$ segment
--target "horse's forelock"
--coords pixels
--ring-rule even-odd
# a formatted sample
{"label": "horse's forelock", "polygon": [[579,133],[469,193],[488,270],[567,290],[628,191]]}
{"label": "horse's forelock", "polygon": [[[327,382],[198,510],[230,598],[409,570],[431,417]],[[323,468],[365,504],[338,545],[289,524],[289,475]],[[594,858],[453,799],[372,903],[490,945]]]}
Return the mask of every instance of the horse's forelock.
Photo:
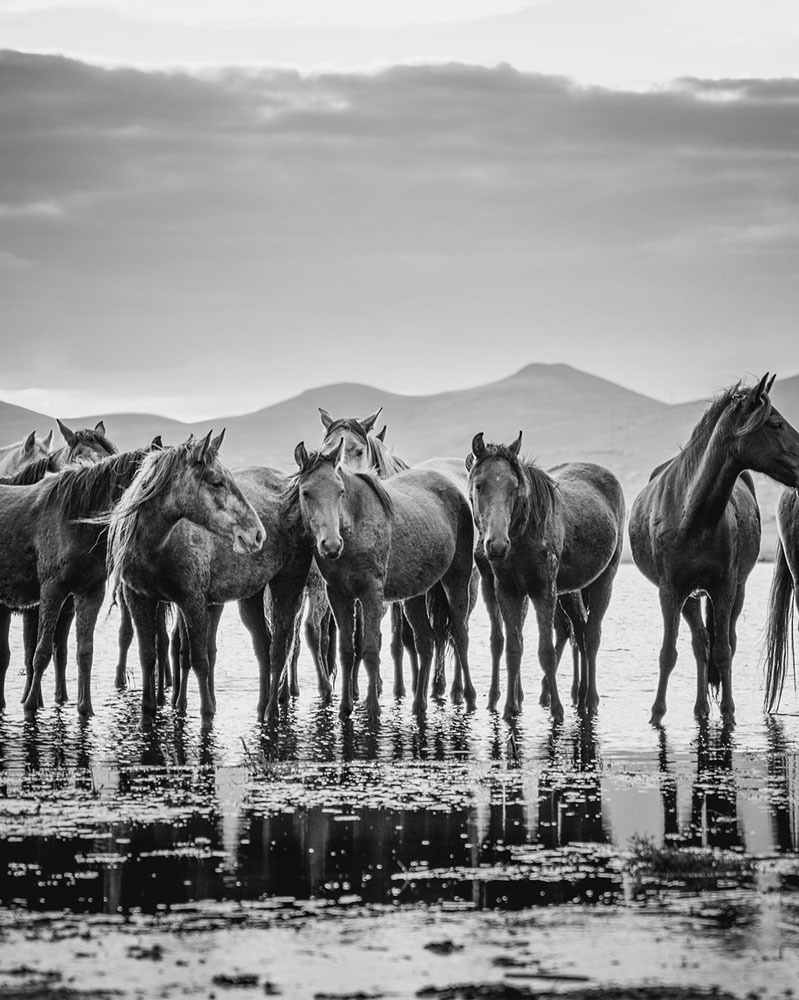
{"label": "horse's forelock", "polygon": [[88,428],[82,428],[73,432],[76,439],[76,444],[72,446],[72,450],[80,443],[92,445],[97,443],[109,456],[119,454],[117,447],[111,443],[104,434],[94,429]]}
{"label": "horse's forelock", "polygon": [[369,444],[369,436],[367,432],[360,422],[353,418],[340,418],[333,421],[333,422],[327,430],[324,437],[323,444],[334,434],[338,431],[350,431],[362,439],[365,443]]}
{"label": "horse's forelock", "polygon": [[479,456],[474,456],[474,461],[468,475],[470,485],[478,469],[489,460],[496,459],[506,461],[518,478],[520,485],[511,514],[511,531],[524,530],[533,515],[545,522],[553,510],[556,485],[552,478],[533,461],[522,458],[513,452],[511,447],[503,444],[488,443]]}

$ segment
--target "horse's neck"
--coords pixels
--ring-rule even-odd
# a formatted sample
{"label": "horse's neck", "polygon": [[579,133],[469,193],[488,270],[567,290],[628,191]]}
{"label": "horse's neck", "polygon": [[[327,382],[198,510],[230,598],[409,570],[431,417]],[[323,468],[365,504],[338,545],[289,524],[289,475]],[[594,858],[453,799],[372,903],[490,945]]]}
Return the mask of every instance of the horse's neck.
{"label": "horse's neck", "polygon": [[714,429],[690,479],[684,509],[683,526],[686,531],[705,528],[712,528],[721,520],[730,499],[738,477],[743,470],[739,461],[727,448],[719,446],[717,439],[722,432],[718,425]]}
{"label": "horse's neck", "polygon": [[156,497],[142,505],[138,510],[134,533],[135,537],[135,547],[146,552],[156,551],[161,549],[166,543],[170,535],[178,523],[183,518],[183,514],[177,504],[161,497]]}

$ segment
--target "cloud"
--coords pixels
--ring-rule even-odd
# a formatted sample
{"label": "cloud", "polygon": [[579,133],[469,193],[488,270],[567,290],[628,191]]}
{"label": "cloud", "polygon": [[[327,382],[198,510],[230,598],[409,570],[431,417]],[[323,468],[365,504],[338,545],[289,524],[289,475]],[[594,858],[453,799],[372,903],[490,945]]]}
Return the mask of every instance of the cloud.
{"label": "cloud", "polygon": [[[790,277],[797,272],[797,189],[796,80],[686,80],[646,93],[579,86],[566,78],[460,64],[399,66],[379,72],[313,74],[252,68],[170,72],[103,68],[63,58],[8,52],[0,55],[0,238],[7,252],[37,267],[3,270],[5,324],[17,337],[5,360],[8,386],[22,387],[33,355],[43,384],[69,379],[141,380],[159,369],[181,371],[179,392],[207,393],[212,383],[262,385],[265,400],[323,381],[351,378],[390,385],[389,372],[411,390],[475,382],[535,359],[613,370],[646,389],[679,370],[675,351],[698,352],[695,367],[714,363],[714,338],[725,332],[731,358],[746,360],[751,330],[757,329],[760,349],[772,335],[781,371],[789,368],[785,334],[799,303]],[[638,358],[624,349],[625,340],[637,344]]]}

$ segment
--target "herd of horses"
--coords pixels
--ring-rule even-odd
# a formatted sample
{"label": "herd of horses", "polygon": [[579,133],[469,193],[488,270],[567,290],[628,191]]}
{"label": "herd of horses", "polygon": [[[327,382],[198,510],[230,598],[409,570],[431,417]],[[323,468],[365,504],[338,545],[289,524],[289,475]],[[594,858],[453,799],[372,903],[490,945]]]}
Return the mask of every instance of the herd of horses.
{"label": "herd of horses", "polygon": [[[274,720],[284,699],[298,693],[297,660],[302,623],[316,669],[319,695],[329,702],[338,673],[340,716],[350,716],[364,667],[366,711],[379,713],[382,617],[390,608],[394,696],[405,696],[404,659],[409,656],[414,712],[424,713],[429,695],[445,693],[445,651],[454,653],[451,698],[474,710],[477,698],[469,667],[469,617],[480,591],[490,622],[491,679],[487,705],[493,711],[499,702],[503,653],[505,661],[505,719],[522,711],[523,623],[532,602],[538,626],[538,658],[542,673],[540,701],[558,722],[565,715],[557,683],[557,666],[567,645],[572,648],[571,700],[581,713],[592,714],[599,703],[595,663],[622,549],[627,514],[621,484],[611,471],[597,464],[576,461],[545,470],[521,456],[522,433],[511,444],[487,444],[478,432],[465,459],[433,458],[411,467],[393,455],[375,426],[381,410],[364,418],[337,418],[320,409],[324,436],[317,451],[296,445],[294,474],[260,466],[230,472],[218,459],[224,433],[166,448],[158,438],[144,448],[119,454],[102,425],[73,432],[59,420],[64,446],[53,451],[51,434],[0,448],[0,710],[4,709],[12,612],[22,612],[26,675],[24,717],[32,720],[42,703],[42,676],[53,659],[56,702],[66,701],[67,636],[75,620],[78,674],[77,711],[90,716],[94,624],[106,593],[113,593],[122,613],[116,687],[127,684],[126,656],[135,631],[141,664],[142,722],[151,723],[170,683],[174,710],[185,713],[190,674],[196,677],[204,723],[215,715],[216,632],[224,604],[236,601],[259,667],[258,720]],[[747,578],[759,556],[760,516],[750,469],[785,485],[777,511],[780,539],[773,576],[766,642],[766,709],[777,707],[793,655],[793,612],[799,593],[799,435],[770,401],[772,380],[765,375],[754,388],[736,384],[713,401],[678,454],[656,468],[629,511],[629,539],[638,569],[658,588],[663,619],[658,685],[650,722],[659,726],[666,711],[667,684],[676,660],[680,615],[689,625],[697,671],[696,718],[708,718],[710,689],[719,689],[722,721],[733,726],[732,662]],[[167,633],[170,608],[175,612],[175,631]]]}

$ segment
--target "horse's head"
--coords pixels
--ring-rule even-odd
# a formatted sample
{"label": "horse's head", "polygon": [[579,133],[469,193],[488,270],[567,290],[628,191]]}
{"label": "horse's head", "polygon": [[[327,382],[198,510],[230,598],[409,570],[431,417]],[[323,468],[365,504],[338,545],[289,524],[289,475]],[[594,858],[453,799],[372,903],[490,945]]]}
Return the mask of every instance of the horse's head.
{"label": "horse's head", "polygon": [[322,559],[337,560],[345,548],[341,532],[343,499],[345,494],[344,481],[339,468],[344,456],[345,443],[342,438],[336,447],[330,450],[308,453],[302,441],[295,448],[294,456],[298,466],[296,477],[301,515],[304,523],[312,533],[318,554]]}
{"label": "horse's head", "polygon": [[370,441],[370,434],[378,417],[382,411],[382,407],[366,418],[344,418],[334,419],[328,411],[320,407],[319,409],[321,422],[325,428],[325,436],[322,443],[322,451],[334,451],[343,440],[344,446],[341,462],[350,472],[367,472],[373,467],[373,446]]}
{"label": "horse's head", "polygon": [[57,424],[66,444],[66,452],[63,458],[64,465],[82,464],[87,465],[94,464],[118,453],[116,446],[111,443],[106,436],[105,427],[102,420],[97,423],[94,428],[84,428],[74,431],[64,424],[61,420],[57,418]]}
{"label": "horse's head", "polygon": [[776,376],[769,377],[768,372],[755,387],[734,392],[728,414],[733,430],[730,443],[743,467],[765,474],[790,487],[799,487],[799,433],[782,415],[773,404],[769,395]]}
{"label": "horse's head", "polygon": [[[178,449],[179,461],[172,462],[173,468],[165,488],[174,490],[174,497],[180,516],[201,526],[220,537],[230,539],[234,551],[240,554],[251,554],[261,550],[265,537],[263,524],[225,466],[219,461],[218,453],[225,434],[224,430],[213,440],[211,431],[200,441],[190,440]],[[170,455],[175,449],[152,450],[150,461],[155,465],[161,463],[170,464]]]}
{"label": "horse's head", "polygon": [[524,487],[518,460],[522,437],[522,431],[510,446],[485,444],[482,432],[473,437],[471,454],[466,457],[469,491],[475,522],[483,542],[486,555],[490,560],[501,560],[507,557],[511,549],[511,526],[520,491]]}
{"label": "horse's head", "polygon": [[0,462],[0,473],[4,476],[13,476],[41,459],[45,458],[49,454],[52,437],[52,431],[44,438],[37,438],[35,430],[15,445],[11,445],[4,449]]}

